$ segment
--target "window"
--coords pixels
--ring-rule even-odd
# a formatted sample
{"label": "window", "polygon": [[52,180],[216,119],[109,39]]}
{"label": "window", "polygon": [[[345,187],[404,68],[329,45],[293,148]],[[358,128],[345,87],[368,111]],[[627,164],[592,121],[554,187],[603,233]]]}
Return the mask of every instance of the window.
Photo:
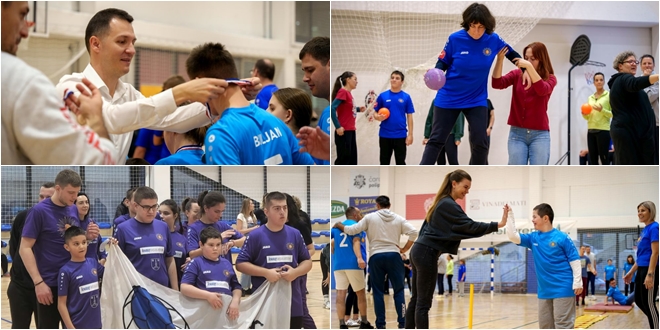
{"label": "window", "polygon": [[311,39],[318,36],[330,36],[330,2],[328,1],[311,2],[307,1],[298,1],[295,3],[296,9],[295,24],[296,38],[296,42],[305,43]]}

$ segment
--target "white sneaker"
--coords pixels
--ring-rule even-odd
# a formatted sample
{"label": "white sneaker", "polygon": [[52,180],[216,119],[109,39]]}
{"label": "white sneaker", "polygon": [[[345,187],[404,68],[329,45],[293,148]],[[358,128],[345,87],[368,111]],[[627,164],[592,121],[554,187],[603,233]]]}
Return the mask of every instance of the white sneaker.
{"label": "white sneaker", "polygon": [[349,327],[357,327],[361,324],[360,323],[354,320],[350,319],[344,323]]}
{"label": "white sneaker", "polygon": [[325,309],[330,309],[330,301],[325,301],[324,306]]}

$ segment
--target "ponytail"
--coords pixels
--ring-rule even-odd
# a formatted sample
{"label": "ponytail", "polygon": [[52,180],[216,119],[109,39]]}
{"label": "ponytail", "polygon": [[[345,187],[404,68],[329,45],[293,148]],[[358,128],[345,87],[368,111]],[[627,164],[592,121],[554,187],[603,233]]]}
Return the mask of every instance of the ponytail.
{"label": "ponytail", "polygon": [[445,197],[450,195],[452,190],[452,182],[460,182],[464,179],[471,180],[471,176],[463,170],[459,169],[452,172],[448,173],[445,177],[435,198],[432,204],[428,210],[426,216],[425,221],[429,222],[439,201]]}
{"label": "ponytail", "polygon": [[352,77],[356,74],[352,73],[354,72],[346,71],[336,78],[335,82],[331,96],[331,100],[334,100],[340,88],[344,87],[347,79]]}

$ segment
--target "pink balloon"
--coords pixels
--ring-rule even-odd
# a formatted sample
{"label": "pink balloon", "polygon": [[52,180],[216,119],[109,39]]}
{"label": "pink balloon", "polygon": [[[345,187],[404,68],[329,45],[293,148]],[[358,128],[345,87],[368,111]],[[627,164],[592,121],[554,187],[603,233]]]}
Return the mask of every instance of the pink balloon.
{"label": "pink balloon", "polygon": [[427,87],[433,90],[439,90],[445,85],[446,79],[444,72],[436,68],[432,68],[425,73],[424,78],[425,83]]}

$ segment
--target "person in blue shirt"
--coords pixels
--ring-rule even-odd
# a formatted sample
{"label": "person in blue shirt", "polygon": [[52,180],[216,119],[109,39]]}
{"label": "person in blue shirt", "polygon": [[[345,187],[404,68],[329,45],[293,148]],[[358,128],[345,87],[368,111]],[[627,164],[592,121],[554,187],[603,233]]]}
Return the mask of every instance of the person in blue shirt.
{"label": "person in blue shirt", "polygon": [[459,297],[463,297],[464,295],[464,288],[466,276],[466,268],[465,261],[466,260],[462,259],[459,261],[458,276]]}
{"label": "person in blue shirt", "polygon": [[204,155],[203,145],[209,125],[203,127],[197,128],[184,133],[179,133],[167,131],[163,133],[165,144],[170,151],[171,155],[156,162],[155,165],[204,165],[203,159]]}
{"label": "person in blue shirt", "polygon": [[380,165],[389,165],[393,152],[397,165],[405,165],[406,152],[407,146],[411,145],[413,141],[413,119],[412,114],[415,112],[412,100],[409,94],[401,90],[405,77],[402,72],[396,70],[391,73],[390,80],[391,88],[378,96],[375,106],[379,109],[385,108],[389,110],[391,115],[387,118],[374,112],[374,119],[381,121],[379,134],[380,160]]}
{"label": "person in blue shirt", "polygon": [[[145,160],[150,164],[154,164],[160,159],[161,155],[162,143],[162,139],[158,139],[156,136],[157,131],[145,128],[141,128],[138,133],[138,136],[135,143],[135,150],[133,154],[133,158],[141,158]],[[160,143],[158,145],[155,143]]]}
{"label": "person in blue shirt", "polygon": [[224,94],[212,96],[207,105],[211,114],[220,117],[207,131],[205,141],[205,156],[206,164],[221,165],[310,165],[314,164],[310,155],[299,151],[298,141],[289,128],[280,120],[271,114],[250,103],[241,92],[241,85],[246,84],[233,78],[238,76],[236,65],[232,56],[221,43],[207,43],[193,49],[186,63],[187,72],[191,79],[203,77],[222,77],[227,80],[233,81],[226,89]]}
{"label": "person in blue shirt", "polygon": [[607,262],[607,266],[604,267],[605,275],[606,288],[609,287],[609,283],[610,279],[615,278],[617,278],[616,273],[616,268],[612,263],[612,259],[608,259]]}
{"label": "person in blue shirt", "polygon": [[529,234],[519,234],[516,229],[513,212],[507,204],[504,208],[504,216],[508,216],[506,231],[508,238],[515,244],[531,249],[534,257],[534,263],[537,276],[539,304],[538,308],[539,328],[574,329],[576,309],[573,303],[574,297],[582,293],[583,287],[580,258],[577,250],[570,237],[565,233],[553,228],[554,211],[549,204],[543,203],[533,208],[532,222],[536,231]]}
{"label": "person in blue shirt", "polygon": [[[487,165],[488,148],[487,137],[488,114],[487,105],[487,86],[490,68],[498,52],[504,47],[511,49],[505,56],[515,64],[522,57],[495,32],[496,21],[484,4],[473,3],[462,14],[462,30],[452,33],[439,56],[435,67],[446,72],[446,84],[436,93],[432,130],[421,161],[420,165],[432,165],[436,162],[439,153],[445,143],[460,112],[464,113],[470,126],[471,165]],[[523,78],[523,83],[532,85],[527,72]]]}
{"label": "person in blue shirt", "polygon": [[[328,135],[329,138],[331,124],[330,113],[330,106],[327,106],[323,111],[319,119],[318,125],[322,131],[324,133]],[[330,164],[329,160],[313,157],[314,160],[316,164],[321,165],[328,165]],[[298,133],[297,136],[300,138]]]}
{"label": "person in blue shirt", "polygon": [[626,306],[633,306],[635,298],[635,294],[633,291],[629,296],[624,296],[620,291],[617,286],[616,278],[614,276],[608,280],[608,288],[607,295],[605,301],[605,307],[608,303],[610,297],[612,301],[612,305],[615,305],[615,300],[619,305]]}
{"label": "person in blue shirt", "polygon": [[[625,263],[624,266],[623,276],[625,276],[632,268],[635,263],[635,259],[632,255],[628,255]],[[625,295],[627,296],[630,288],[630,292],[634,292],[635,288],[635,283],[634,281],[636,276],[636,272],[631,278],[631,279],[630,283],[625,283],[624,287]]]}
{"label": "person in blue shirt", "polygon": [[639,221],[645,224],[645,226],[639,238],[637,246],[637,260],[630,270],[624,277],[625,283],[630,283],[633,275],[637,272],[636,277],[635,302],[648,318],[649,324],[651,329],[655,329],[659,327],[658,318],[658,310],[654,300],[658,295],[658,247],[659,235],[658,224],[655,220],[656,214],[656,207],[654,203],[650,201],[646,201],[639,204],[637,208]]}
{"label": "person in blue shirt", "polygon": [[278,88],[273,81],[275,73],[275,66],[270,59],[259,59],[255,64],[255,65],[251,72],[252,76],[259,78],[263,87],[257,95],[255,99],[255,105],[264,110],[268,110],[269,106],[270,100],[274,92],[278,90]]}
{"label": "person in blue shirt", "polygon": [[[337,295],[336,300],[336,310],[341,329],[349,329],[345,323],[346,295],[349,285],[352,287],[358,298],[358,308],[361,313],[361,328],[373,328],[367,320],[367,307],[365,289],[366,284],[363,270],[366,268],[366,251],[360,247],[365,240],[366,232],[361,232],[355,235],[349,235],[336,228],[332,228],[331,232],[332,246],[332,265],[334,272],[334,278],[336,282]],[[357,224],[361,219],[360,210],[353,206],[346,209],[345,213],[347,220],[341,222],[346,226]]]}

